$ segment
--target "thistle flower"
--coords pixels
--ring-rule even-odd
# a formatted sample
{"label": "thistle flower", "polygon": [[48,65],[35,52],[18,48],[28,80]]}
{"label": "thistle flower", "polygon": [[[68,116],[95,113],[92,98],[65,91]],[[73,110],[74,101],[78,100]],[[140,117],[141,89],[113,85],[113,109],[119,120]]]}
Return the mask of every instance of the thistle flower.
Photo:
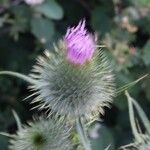
{"label": "thistle flower", "polygon": [[25,0],[25,1],[28,5],[32,5],[32,6],[41,4],[45,1],[43,0]]}
{"label": "thistle flower", "polygon": [[57,121],[53,119],[45,120],[44,118],[40,118],[37,122],[33,123],[29,123],[29,125],[27,126],[25,126],[19,130],[18,131],[14,137],[10,142],[10,150],[69,150],[71,149],[71,145],[68,139],[69,133],[65,127],[64,122],[63,124],[60,120],[58,121]]}
{"label": "thistle flower", "polygon": [[85,29],[85,20],[76,27],[69,29],[68,30],[63,40],[59,42],[57,46],[54,46],[55,53],[53,54],[45,50],[45,56],[40,56],[38,59],[37,65],[35,65],[30,76],[32,78],[38,82],[29,87],[34,91],[33,95],[38,95],[31,103],[39,102],[37,107],[41,109],[45,108],[49,108],[53,112],[61,114],[66,115],[72,118],[80,117],[82,116],[87,118],[92,117],[103,111],[102,106],[108,106],[111,101],[112,103],[112,98],[115,92],[114,87],[114,78],[112,72],[105,56],[102,50],[96,49],[96,44],[92,35],[88,33]]}
{"label": "thistle flower", "polygon": [[65,41],[67,52],[67,59],[74,64],[78,64],[82,65],[83,64],[91,59],[96,48],[96,42],[92,34],[89,34],[85,28],[85,20],[81,21],[80,21],[77,27],[69,28],[65,36]]}

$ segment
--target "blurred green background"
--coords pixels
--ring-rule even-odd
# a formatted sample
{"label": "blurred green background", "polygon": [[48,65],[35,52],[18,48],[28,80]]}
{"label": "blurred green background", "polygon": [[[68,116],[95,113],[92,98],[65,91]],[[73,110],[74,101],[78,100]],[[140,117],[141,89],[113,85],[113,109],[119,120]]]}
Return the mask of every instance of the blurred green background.
{"label": "blurred green background", "polygon": [[[42,4],[33,6],[28,5],[22,0],[0,0],[0,70],[11,70],[26,74],[29,74],[32,66],[35,62],[36,57],[46,49],[53,51],[52,47],[54,43],[64,35],[68,26],[76,25],[81,19],[86,18],[87,23],[87,27],[89,31],[97,34],[99,38],[99,44],[107,46],[103,50],[107,52],[109,58],[116,75],[117,88],[128,83],[129,83],[150,72],[150,0],[45,0]],[[114,102],[111,109],[106,108],[106,112],[104,116],[101,116],[103,121],[101,123],[97,122],[94,129],[91,129],[90,134],[92,138],[93,150],[102,150],[110,144],[111,145],[110,150],[116,150],[119,146],[127,144],[131,142],[133,137],[131,131],[128,114],[127,100],[123,93],[115,98]],[[16,132],[16,123],[11,111],[13,109],[18,113],[23,123],[32,118],[32,114],[37,114],[39,110],[30,110],[32,107],[28,103],[28,101],[21,101],[30,94],[27,88],[27,84],[21,80],[7,76],[0,76],[0,131],[12,133]],[[150,111],[150,78],[148,77],[129,90],[129,91],[134,98],[136,98],[149,117]],[[0,150],[8,150],[8,139],[0,135]]]}

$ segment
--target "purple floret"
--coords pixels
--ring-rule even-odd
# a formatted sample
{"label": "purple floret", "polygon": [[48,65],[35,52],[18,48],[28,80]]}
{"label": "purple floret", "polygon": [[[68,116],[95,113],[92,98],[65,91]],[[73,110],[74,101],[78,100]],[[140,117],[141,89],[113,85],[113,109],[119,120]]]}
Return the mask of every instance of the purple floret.
{"label": "purple floret", "polygon": [[65,40],[67,51],[67,58],[70,62],[74,64],[83,65],[83,64],[91,59],[96,48],[96,42],[94,36],[92,34],[88,33],[86,29],[85,28],[85,20],[79,22],[78,26],[74,27],[68,29],[66,34],[65,36]]}

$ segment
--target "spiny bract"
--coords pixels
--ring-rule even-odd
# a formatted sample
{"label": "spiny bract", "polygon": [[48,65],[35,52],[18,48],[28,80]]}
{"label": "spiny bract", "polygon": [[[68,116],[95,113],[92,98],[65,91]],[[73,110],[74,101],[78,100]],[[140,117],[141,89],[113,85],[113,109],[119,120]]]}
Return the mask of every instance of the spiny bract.
{"label": "spiny bract", "polygon": [[69,139],[69,131],[61,121],[57,121],[53,119],[50,119],[46,120],[42,118],[40,118],[37,122],[33,123],[29,123],[29,125],[27,126],[25,126],[17,132],[13,139],[10,141],[11,145],[10,146],[10,150],[69,150],[71,149],[71,145]]}
{"label": "spiny bract", "polygon": [[142,143],[136,144],[131,144],[134,146],[130,146],[128,147],[122,149],[124,150],[150,150],[150,141],[149,140]]}

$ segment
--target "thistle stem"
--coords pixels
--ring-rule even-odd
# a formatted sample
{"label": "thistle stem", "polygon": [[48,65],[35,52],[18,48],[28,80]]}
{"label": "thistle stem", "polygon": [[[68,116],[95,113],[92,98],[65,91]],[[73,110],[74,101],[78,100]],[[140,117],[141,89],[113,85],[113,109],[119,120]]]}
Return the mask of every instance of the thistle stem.
{"label": "thistle stem", "polygon": [[82,123],[81,118],[78,118],[76,121],[76,125],[77,131],[80,137],[80,139],[82,143],[85,150],[91,150],[91,148],[88,138],[86,134]]}
{"label": "thistle stem", "polygon": [[0,75],[7,75],[16,77],[21,79],[31,84],[34,84],[36,81],[33,79],[23,74],[15,72],[9,71],[0,71]]}

